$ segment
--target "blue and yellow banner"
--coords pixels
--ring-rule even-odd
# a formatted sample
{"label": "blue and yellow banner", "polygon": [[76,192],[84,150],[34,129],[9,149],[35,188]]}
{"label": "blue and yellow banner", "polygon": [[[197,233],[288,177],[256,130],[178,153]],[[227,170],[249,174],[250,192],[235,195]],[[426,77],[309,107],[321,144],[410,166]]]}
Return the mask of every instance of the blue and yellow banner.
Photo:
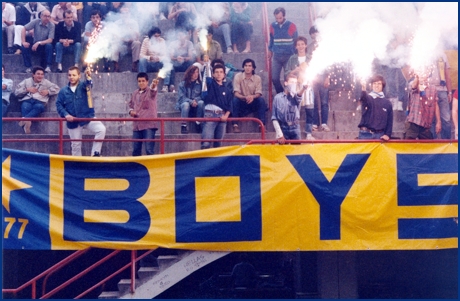
{"label": "blue and yellow banner", "polygon": [[75,250],[90,247],[118,249],[147,249],[157,247],[223,251],[364,250],[390,250],[458,248],[458,143],[343,143],[299,145],[257,145],[225,147],[201,151],[138,157],[76,157],[42,154],[6,149],[2,149],[3,248],[10,249]]}

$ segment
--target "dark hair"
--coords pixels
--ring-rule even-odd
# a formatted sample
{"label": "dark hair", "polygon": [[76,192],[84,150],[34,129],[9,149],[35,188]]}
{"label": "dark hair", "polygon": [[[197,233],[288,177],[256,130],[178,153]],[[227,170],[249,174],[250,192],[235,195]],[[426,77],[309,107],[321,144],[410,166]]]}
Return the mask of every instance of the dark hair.
{"label": "dark hair", "polygon": [[94,10],[92,10],[90,17],[94,16],[95,15],[99,15],[99,16],[102,20],[102,15],[100,11],[96,9]]}
{"label": "dark hair", "polygon": [[210,64],[211,67],[214,68],[214,65],[219,64],[223,65],[224,66],[225,66],[225,62],[221,59],[215,58],[217,59],[212,60]]}
{"label": "dark hair", "polygon": [[213,68],[213,75],[214,73],[217,69],[222,69],[225,75],[226,73],[224,65],[220,64],[215,64],[215,66]]}
{"label": "dark hair", "polygon": [[249,58],[248,58],[244,60],[242,64],[243,69],[244,67],[247,63],[251,63],[253,68],[252,74],[254,75],[255,73],[256,66],[254,60],[253,60]]}
{"label": "dark hair", "polygon": [[[199,70],[198,66],[192,65],[185,71],[183,80],[184,80],[186,88],[190,86],[192,81],[191,82],[192,75],[197,71],[195,70]],[[198,82],[200,82],[200,78],[198,76]]]}
{"label": "dark hair", "polygon": [[317,26],[312,26],[311,28],[310,26],[309,33],[311,35],[315,33],[318,33],[319,32],[316,27]]}
{"label": "dark hair", "polygon": [[375,75],[371,77],[370,82],[373,83],[379,81],[383,82],[382,83],[382,89],[384,89],[386,85],[386,82],[383,76],[381,75]]}
{"label": "dark hair", "polygon": [[290,72],[285,78],[285,82],[288,82],[289,78],[293,78],[297,80],[298,78],[298,77],[294,72]]}
{"label": "dark hair", "polygon": [[137,75],[137,79],[141,78],[145,78],[148,82],[148,79],[149,81],[148,74],[144,72],[139,72]]}
{"label": "dark hair", "polygon": [[34,74],[38,71],[40,70],[44,73],[45,73],[45,69],[43,67],[39,66],[34,66],[32,69],[32,74]]}
{"label": "dark hair", "polygon": [[294,44],[296,47],[297,43],[299,40],[304,42],[306,46],[307,44],[308,46],[308,41],[306,37],[302,36],[299,36],[295,39]]}
{"label": "dark hair", "polygon": [[213,27],[211,26],[210,25],[207,29],[207,33],[213,35],[214,33]]}
{"label": "dark hair", "polygon": [[283,7],[279,7],[275,9],[274,14],[275,15],[279,14],[281,12],[284,18],[286,14],[286,13],[285,9]]}
{"label": "dark hair", "polygon": [[152,27],[150,31],[148,33],[148,37],[150,38],[155,34],[157,33],[161,34],[161,32],[160,28],[156,27]]}
{"label": "dark hair", "polygon": [[77,70],[77,73],[80,74],[81,73],[79,68],[75,66],[71,66],[68,70],[68,71]]}
{"label": "dark hair", "polygon": [[64,16],[64,19],[66,14],[70,14],[73,15],[73,12],[71,10],[67,9],[64,13],[63,18]]}

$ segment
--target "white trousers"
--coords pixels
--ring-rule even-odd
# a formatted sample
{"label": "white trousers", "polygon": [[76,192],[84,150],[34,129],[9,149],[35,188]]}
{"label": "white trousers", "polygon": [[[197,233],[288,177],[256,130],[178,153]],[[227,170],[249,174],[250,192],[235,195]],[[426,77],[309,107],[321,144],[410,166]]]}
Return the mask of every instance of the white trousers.
{"label": "white trousers", "polygon": [[[105,139],[106,130],[105,126],[99,121],[92,121],[87,124],[83,126],[78,126],[77,128],[71,129],[68,128],[69,135],[71,139],[82,139],[82,130],[87,129],[94,133],[95,133],[95,139]],[[82,145],[81,141],[71,141],[72,156],[82,156],[81,145]],[[102,142],[94,142],[92,147],[91,156],[96,152],[101,153]]]}

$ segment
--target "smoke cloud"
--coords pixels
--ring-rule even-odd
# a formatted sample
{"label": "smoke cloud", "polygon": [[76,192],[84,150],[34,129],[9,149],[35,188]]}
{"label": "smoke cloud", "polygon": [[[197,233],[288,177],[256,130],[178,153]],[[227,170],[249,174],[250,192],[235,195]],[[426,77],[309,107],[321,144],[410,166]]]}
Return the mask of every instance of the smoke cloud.
{"label": "smoke cloud", "polygon": [[406,65],[416,68],[430,64],[446,50],[458,47],[458,3],[354,3],[313,3],[317,16],[315,24],[320,34],[320,42],[313,55],[306,78],[310,80],[322,72],[329,66],[339,63],[350,63],[353,67],[355,74],[360,78],[366,78],[370,76],[372,71],[372,63],[376,58],[383,64],[392,67],[402,67]]}

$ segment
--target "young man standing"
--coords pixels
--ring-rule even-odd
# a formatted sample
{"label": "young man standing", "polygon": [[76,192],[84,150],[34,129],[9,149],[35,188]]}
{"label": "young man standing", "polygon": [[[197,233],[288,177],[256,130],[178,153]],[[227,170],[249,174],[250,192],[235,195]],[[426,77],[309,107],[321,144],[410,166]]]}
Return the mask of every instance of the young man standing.
{"label": "young man standing", "polygon": [[[232,91],[224,85],[225,73],[225,67],[220,64],[216,64],[213,69],[213,78],[206,78],[208,91],[204,102],[205,108],[204,118],[219,118],[221,121],[208,121],[204,122],[202,134],[202,139],[223,139],[226,128],[226,122],[232,110]],[[207,149],[211,147],[211,141],[204,141],[201,145],[201,149]],[[213,147],[220,147],[222,142],[220,141],[213,141]]]}
{"label": "young man standing", "polygon": [[433,139],[435,138],[431,130],[432,123],[435,123],[435,133],[437,134],[441,131],[442,125],[440,110],[439,110],[436,86],[428,84],[428,80],[426,76],[423,76],[420,80],[418,75],[415,75],[413,80],[410,83],[410,89],[408,109],[409,113],[406,120],[405,127],[404,139]]}
{"label": "young man standing", "polygon": [[[85,72],[86,77],[86,81],[80,81],[80,69],[74,66],[69,68],[68,73],[68,78],[69,82],[67,86],[63,87],[60,91],[57,98],[56,105],[58,114],[67,120],[67,126],[70,138],[73,139],[82,139],[82,132],[84,128],[86,128],[95,133],[95,139],[100,140],[105,139],[106,127],[99,121],[75,121],[75,118],[94,118],[95,116],[94,110],[91,98],[88,98],[88,89],[92,88],[91,71],[88,67]],[[73,156],[82,156],[81,145],[81,141],[72,141],[71,146]],[[102,141],[97,141],[93,143],[91,154],[97,157],[101,155]]]}
{"label": "young man standing", "polygon": [[[148,83],[148,75],[144,71],[137,74],[137,80],[139,89],[133,92],[129,104],[129,116],[136,118],[157,118],[157,93],[158,79],[153,79],[149,88]],[[133,123],[133,139],[154,139],[157,129],[155,121],[137,121]],[[142,141],[133,141],[133,149],[132,156],[142,156]],[[145,150],[147,155],[153,155],[155,143],[154,141],[145,141]]]}
{"label": "young man standing", "polygon": [[361,121],[358,126],[360,128],[358,139],[379,139],[387,141],[390,140],[393,124],[393,111],[391,102],[384,95],[383,90],[386,84],[385,80],[381,75],[376,75],[371,78],[372,90],[369,94],[366,91],[366,83],[362,81],[362,91],[360,100],[362,107],[362,116]]}
{"label": "young man standing", "polygon": [[[265,114],[267,107],[264,99],[262,96],[262,82],[261,77],[255,74],[255,70],[256,66],[254,61],[251,59],[245,59],[242,64],[243,72],[236,74],[233,83],[234,90],[233,109],[233,118],[242,117],[252,112],[257,112],[257,117],[265,126]],[[233,133],[241,133],[237,121],[233,121]]]}
{"label": "young man standing", "polygon": [[[58,94],[59,88],[57,85],[44,78],[45,74],[45,70],[42,67],[38,66],[32,69],[32,77],[26,79],[19,83],[14,93],[21,103],[21,111],[22,117],[38,117],[45,109],[45,107],[49,100],[50,96]],[[19,124],[24,130],[25,134],[30,134],[31,121],[20,121]]]}
{"label": "young man standing", "polygon": [[301,135],[299,122],[300,118],[300,105],[303,93],[304,93],[307,87],[303,85],[301,90],[297,91],[298,80],[296,75],[292,73],[286,76],[285,84],[285,91],[279,93],[275,96],[273,101],[272,118],[271,117],[276,133],[276,138],[279,144],[285,144],[286,140],[301,140]]}
{"label": "young man standing", "polygon": [[272,73],[271,75],[273,84],[277,93],[283,92],[283,88],[280,81],[280,74],[282,68],[286,69],[286,65],[289,59],[294,53],[294,41],[298,36],[296,25],[285,18],[286,13],[284,8],[280,7],[274,10],[275,22],[271,23],[270,29],[269,57],[272,61]]}

